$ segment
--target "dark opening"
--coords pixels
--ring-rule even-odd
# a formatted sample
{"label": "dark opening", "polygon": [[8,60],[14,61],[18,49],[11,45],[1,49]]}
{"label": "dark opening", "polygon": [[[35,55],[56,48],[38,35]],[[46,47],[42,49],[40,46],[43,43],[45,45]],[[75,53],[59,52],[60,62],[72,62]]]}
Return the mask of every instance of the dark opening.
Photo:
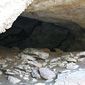
{"label": "dark opening", "polygon": [[54,50],[54,48],[58,48],[65,51],[78,51],[85,50],[85,44],[84,46],[85,40],[85,30],[77,24],[72,22],[69,22],[65,24],[55,23],[50,23],[37,20],[24,17],[22,17],[20,16],[14,23],[11,29],[8,30],[4,33],[0,34],[0,46],[11,47],[9,48],[14,47],[18,47],[23,49],[24,48],[50,48],[53,52]]}

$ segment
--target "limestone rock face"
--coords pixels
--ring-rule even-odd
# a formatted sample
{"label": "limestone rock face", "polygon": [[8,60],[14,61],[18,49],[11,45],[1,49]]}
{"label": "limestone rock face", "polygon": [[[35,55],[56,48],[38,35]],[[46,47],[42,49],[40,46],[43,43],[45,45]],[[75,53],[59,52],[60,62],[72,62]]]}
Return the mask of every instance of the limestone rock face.
{"label": "limestone rock face", "polygon": [[85,27],[85,0],[34,0],[32,4],[30,5],[32,6],[29,6],[23,15],[26,16],[42,20],[47,21],[61,23],[65,23],[69,21],[71,22],[75,22],[82,26],[83,27]]}
{"label": "limestone rock face", "polygon": [[0,33],[5,32],[7,28],[8,30],[12,25],[13,23],[20,14],[24,11],[27,6],[29,6],[29,3],[30,5],[33,0],[1,0],[0,3]]}

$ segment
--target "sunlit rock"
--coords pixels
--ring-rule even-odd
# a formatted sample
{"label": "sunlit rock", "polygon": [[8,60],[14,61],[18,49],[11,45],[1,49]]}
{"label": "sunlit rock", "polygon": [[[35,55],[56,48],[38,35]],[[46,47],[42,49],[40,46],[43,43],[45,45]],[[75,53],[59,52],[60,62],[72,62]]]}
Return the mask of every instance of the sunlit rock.
{"label": "sunlit rock", "polygon": [[73,63],[68,63],[66,67],[68,69],[77,69],[79,66],[77,64]]}
{"label": "sunlit rock", "polygon": [[53,85],[85,85],[85,69],[81,69],[81,70],[70,72],[72,71],[65,70],[67,71],[60,73],[62,74],[59,74],[57,79],[56,80],[55,84]]}
{"label": "sunlit rock", "polygon": [[13,84],[16,84],[20,82],[21,80],[17,78],[12,76],[8,76],[8,80]]}
{"label": "sunlit rock", "polygon": [[13,23],[20,14],[25,10],[28,5],[29,7],[29,4],[31,4],[33,0],[4,0],[0,1],[0,33],[5,32],[7,28],[8,29],[11,27]]}

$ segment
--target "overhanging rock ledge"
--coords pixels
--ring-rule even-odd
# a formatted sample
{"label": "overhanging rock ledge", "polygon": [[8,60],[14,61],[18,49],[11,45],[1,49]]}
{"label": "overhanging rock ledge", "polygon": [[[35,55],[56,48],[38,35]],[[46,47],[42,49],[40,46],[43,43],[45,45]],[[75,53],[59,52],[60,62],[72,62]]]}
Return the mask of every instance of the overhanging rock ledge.
{"label": "overhanging rock ledge", "polygon": [[[23,16],[34,18],[42,20],[49,22],[58,23],[63,23],[72,22],[76,23],[85,28],[85,0],[2,0],[0,4],[0,33],[4,32],[11,27],[13,23],[20,14],[22,13],[22,15]],[[25,12],[23,13],[21,12]],[[32,5],[29,5],[30,4]]]}
{"label": "overhanging rock ledge", "polygon": [[58,23],[62,23],[73,22],[79,24],[80,26],[85,28],[85,0],[34,0],[33,2],[27,9],[23,15],[24,16],[25,16],[38,19],[43,20],[49,22]]}

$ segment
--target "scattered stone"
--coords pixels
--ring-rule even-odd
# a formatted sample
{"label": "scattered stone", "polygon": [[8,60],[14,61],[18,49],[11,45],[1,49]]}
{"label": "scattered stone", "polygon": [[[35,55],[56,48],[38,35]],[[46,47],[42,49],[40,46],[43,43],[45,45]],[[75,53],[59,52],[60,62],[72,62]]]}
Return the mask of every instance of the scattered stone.
{"label": "scattered stone", "polygon": [[5,73],[6,75],[10,75],[13,76],[17,73],[13,72],[11,71],[13,70],[7,69]]}
{"label": "scattered stone", "polygon": [[56,77],[56,74],[48,68],[40,68],[39,70],[41,77],[48,80],[48,79],[52,79]]}
{"label": "scattered stone", "polygon": [[48,63],[49,61],[49,59],[46,59],[45,62]]}
{"label": "scattered stone", "polygon": [[45,62],[41,65],[46,66],[47,64],[47,62]]}
{"label": "scattered stone", "polygon": [[53,79],[49,79],[49,80],[44,81],[47,83],[54,81],[53,80]]}
{"label": "scattered stone", "polygon": [[37,83],[34,85],[45,85],[45,83]]}
{"label": "scattered stone", "polygon": [[24,69],[24,65],[17,65],[19,66],[15,66],[15,69],[23,70]]}
{"label": "scattered stone", "polygon": [[2,68],[6,68],[8,65],[9,64],[6,64],[2,65]]}
{"label": "scattered stone", "polygon": [[60,57],[56,58],[54,58],[49,62],[52,63],[56,62],[61,59],[60,58]]}
{"label": "scattered stone", "polygon": [[66,67],[68,69],[77,69],[79,66],[77,64],[73,63],[68,63]]}
{"label": "scattered stone", "polygon": [[73,62],[76,63],[78,61],[74,58],[67,57],[67,59],[65,59],[69,62]]}
{"label": "scattered stone", "polygon": [[44,52],[40,50],[31,48],[28,48],[24,50],[23,53],[28,54],[33,54],[38,55],[39,58],[43,59],[47,59],[49,57],[49,53]]}
{"label": "scattered stone", "polygon": [[29,80],[29,74],[25,74],[23,77],[24,80]]}
{"label": "scattered stone", "polygon": [[12,76],[8,76],[8,79],[11,83],[16,84],[20,82],[21,80],[17,78]]}
{"label": "scattered stone", "polygon": [[77,53],[76,56],[80,57],[81,56],[85,56],[85,52],[79,52],[81,53]]}
{"label": "scattered stone", "polygon": [[42,64],[37,62],[38,61],[28,61],[28,63],[36,67],[40,67],[38,68],[42,67]]}
{"label": "scattered stone", "polygon": [[0,84],[1,85],[2,85],[1,81]]}
{"label": "scattered stone", "polygon": [[[20,59],[18,61],[20,62],[15,61],[17,62],[13,62],[11,59],[7,58],[5,58],[7,59],[3,61],[5,62],[2,62],[3,60],[0,62],[0,64],[3,68],[2,67],[1,70],[0,75],[2,75],[2,72],[7,76],[9,81],[14,84],[16,84],[20,82],[21,80],[19,79],[22,79],[24,81],[30,81],[30,83],[32,83],[36,85],[45,85],[45,82],[48,85],[48,84],[51,85],[68,85],[67,83],[64,84],[62,76],[64,76],[64,74],[69,76],[71,73],[79,70],[80,71],[78,67],[80,66],[78,65],[77,64],[78,61],[82,62],[85,58],[84,59],[84,55],[79,56],[79,57],[75,55],[71,54],[63,55],[64,56],[50,58],[50,57],[47,59],[43,58],[45,59],[38,57],[41,55],[35,52],[37,51],[32,51],[36,54],[32,54],[32,52],[30,51],[28,52],[22,52],[18,54],[20,55],[16,56]],[[13,63],[11,67],[7,68],[4,68],[3,64],[4,65],[6,65],[6,63],[9,67],[9,64],[10,64]],[[77,85],[74,81],[72,83],[71,81],[69,85],[73,85]],[[82,84],[84,84],[84,79],[80,79],[82,80],[80,81],[78,82],[80,83],[82,81]],[[58,77],[55,82],[55,84],[53,83],[55,79],[57,76],[56,74],[58,74]],[[44,80],[45,78],[44,83],[39,83],[39,82],[43,81],[43,78]],[[7,63],[8,61],[10,62],[8,65]],[[42,80],[41,81],[38,79],[40,79],[42,78]],[[63,77],[65,78],[66,77],[67,79],[67,76]],[[40,53],[43,51],[39,51]],[[65,83],[67,80],[69,79],[65,80]],[[26,83],[24,84],[26,85]],[[22,85],[24,85],[23,83]],[[65,70],[66,69],[68,70]],[[65,74],[66,73],[68,74]]]}
{"label": "scattered stone", "polygon": [[6,59],[8,62],[12,62],[14,60],[10,58],[6,58]]}
{"label": "scattered stone", "polygon": [[36,83],[38,80],[34,78],[32,80],[33,83]]}
{"label": "scattered stone", "polygon": [[35,61],[36,60],[33,56],[25,54],[21,54],[21,58],[25,60],[30,60]]}
{"label": "scattered stone", "polygon": [[7,67],[6,60],[2,60],[4,59],[0,60],[0,68],[2,68]]}
{"label": "scattered stone", "polygon": [[67,63],[67,61],[62,61],[64,62],[60,62],[58,65],[59,67],[64,68],[66,67]]}
{"label": "scattered stone", "polygon": [[79,58],[78,61],[79,62],[85,61],[85,58]]}
{"label": "scattered stone", "polygon": [[32,77],[35,78],[40,79],[41,78],[37,69],[33,69],[32,72]]}
{"label": "scattered stone", "polygon": [[54,81],[56,81],[54,85],[85,85],[85,70],[83,69],[81,70],[73,71],[69,70],[71,71],[66,70],[66,71],[58,75],[58,78]]}
{"label": "scattered stone", "polygon": [[0,71],[0,75],[2,75],[2,71]]}

